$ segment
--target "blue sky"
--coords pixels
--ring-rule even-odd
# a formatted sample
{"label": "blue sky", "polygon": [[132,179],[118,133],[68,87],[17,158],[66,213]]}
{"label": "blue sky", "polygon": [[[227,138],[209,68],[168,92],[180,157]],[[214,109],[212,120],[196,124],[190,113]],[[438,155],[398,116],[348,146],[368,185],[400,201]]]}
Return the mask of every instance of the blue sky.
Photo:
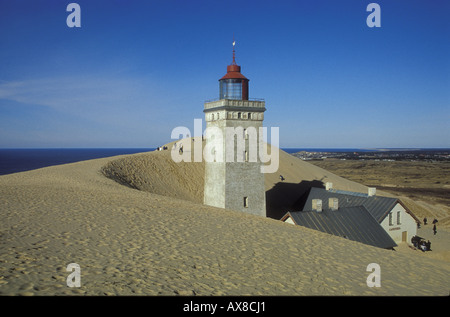
{"label": "blue sky", "polygon": [[[280,127],[280,147],[332,147],[336,148],[409,147],[450,147],[450,2],[445,0],[424,1],[418,0],[374,1],[381,6],[381,28],[369,28],[366,23],[368,0],[292,0],[233,0],[227,1],[205,0],[130,0],[87,1],[0,0],[0,148],[91,147],[156,147],[170,141],[171,130],[178,126],[185,126],[193,131],[194,118],[203,118],[203,102],[218,97],[218,79],[226,73],[226,66],[231,63],[233,35],[236,41],[236,59],[244,75],[250,79],[250,97],[266,99],[265,127]],[[66,7],[72,1],[81,6],[81,28],[68,28]]]}

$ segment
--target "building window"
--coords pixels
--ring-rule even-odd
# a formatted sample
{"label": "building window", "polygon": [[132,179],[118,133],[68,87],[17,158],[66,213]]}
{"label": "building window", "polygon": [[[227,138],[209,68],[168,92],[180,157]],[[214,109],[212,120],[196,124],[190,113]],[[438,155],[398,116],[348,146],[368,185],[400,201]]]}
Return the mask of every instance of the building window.
{"label": "building window", "polygon": [[245,162],[248,162],[249,161],[248,152],[249,151],[245,151],[244,153],[245,157]]}
{"label": "building window", "polygon": [[241,119],[241,112],[238,112],[238,114],[237,118],[240,119]]}
{"label": "building window", "polygon": [[251,120],[251,113],[249,111],[248,115],[248,119]]}
{"label": "building window", "polygon": [[248,208],[248,197],[244,197],[243,201],[244,205],[244,208]]}
{"label": "building window", "polygon": [[401,211],[398,211],[397,214],[397,225],[400,225],[401,223]]}
{"label": "building window", "polygon": [[389,213],[389,225],[392,226],[393,224],[393,217],[392,213]]}

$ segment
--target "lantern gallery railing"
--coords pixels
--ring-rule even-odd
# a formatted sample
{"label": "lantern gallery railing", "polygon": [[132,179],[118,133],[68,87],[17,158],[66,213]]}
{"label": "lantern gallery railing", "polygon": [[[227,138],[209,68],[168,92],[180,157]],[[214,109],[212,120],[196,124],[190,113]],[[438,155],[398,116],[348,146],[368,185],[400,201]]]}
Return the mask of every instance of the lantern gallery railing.
{"label": "lantern gallery railing", "polygon": [[217,109],[224,108],[233,109],[231,108],[240,109],[258,111],[265,111],[265,101],[262,99],[254,100],[256,99],[248,100],[239,100],[223,99],[214,100],[205,102],[204,107],[204,111],[208,111],[210,109]]}
{"label": "lantern gallery railing", "polygon": [[[205,103],[215,102],[216,101],[223,100],[227,100],[240,101],[235,99],[231,99],[223,98],[225,99],[218,98],[215,98],[207,100],[206,99]],[[256,101],[263,102],[266,100],[262,98],[250,98],[247,100],[245,101]]]}

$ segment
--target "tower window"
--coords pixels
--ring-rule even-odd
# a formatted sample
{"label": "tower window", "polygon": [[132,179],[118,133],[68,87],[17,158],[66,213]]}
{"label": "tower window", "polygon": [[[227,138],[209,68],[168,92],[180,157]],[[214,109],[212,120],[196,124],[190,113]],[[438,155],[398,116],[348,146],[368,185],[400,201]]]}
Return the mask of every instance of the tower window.
{"label": "tower window", "polygon": [[244,197],[243,201],[244,205],[244,208],[248,208],[248,197]]}

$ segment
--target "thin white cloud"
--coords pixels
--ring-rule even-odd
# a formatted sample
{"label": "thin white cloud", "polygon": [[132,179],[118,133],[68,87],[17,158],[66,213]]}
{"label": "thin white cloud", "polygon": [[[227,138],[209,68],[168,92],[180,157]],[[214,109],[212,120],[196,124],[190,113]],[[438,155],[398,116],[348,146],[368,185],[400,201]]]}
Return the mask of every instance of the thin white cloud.
{"label": "thin white cloud", "polygon": [[83,106],[87,107],[98,106],[102,106],[109,102],[116,106],[122,101],[127,100],[137,95],[140,89],[139,82],[127,79],[120,79],[100,77],[64,77],[62,78],[43,78],[20,81],[0,82],[0,98],[13,100],[20,103],[37,104],[50,107],[58,110],[67,109],[73,106]]}
{"label": "thin white cloud", "polygon": [[17,113],[17,120],[21,118],[21,104],[26,105],[27,112],[34,105],[48,108],[52,116],[46,128],[48,137],[38,137],[37,131],[23,131],[31,138],[46,139],[58,144],[65,140],[86,144],[92,141],[101,144],[105,144],[101,140],[114,140],[123,144],[127,144],[126,140],[134,144],[153,145],[168,141],[171,129],[180,124],[178,120],[169,120],[167,118],[182,117],[183,105],[177,96],[149,78],[132,78],[101,75],[77,76],[70,77],[29,79],[20,81],[0,81],[0,106],[3,100],[15,101],[14,106]]}
{"label": "thin white cloud", "polygon": [[160,88],[154,83],[150,83],[148,79],[142,80],[127,78],[120,78],[101,76],[75,76],[73,77],[49,78],[34,79],[19,81],[6,81],[0,82],[0,99],[6,99],[25,104],[45,106],[62,113],[92,120],[112,120],[116,122],[127,121],[127,119],[149,114],[156,118],[167,106]]}

